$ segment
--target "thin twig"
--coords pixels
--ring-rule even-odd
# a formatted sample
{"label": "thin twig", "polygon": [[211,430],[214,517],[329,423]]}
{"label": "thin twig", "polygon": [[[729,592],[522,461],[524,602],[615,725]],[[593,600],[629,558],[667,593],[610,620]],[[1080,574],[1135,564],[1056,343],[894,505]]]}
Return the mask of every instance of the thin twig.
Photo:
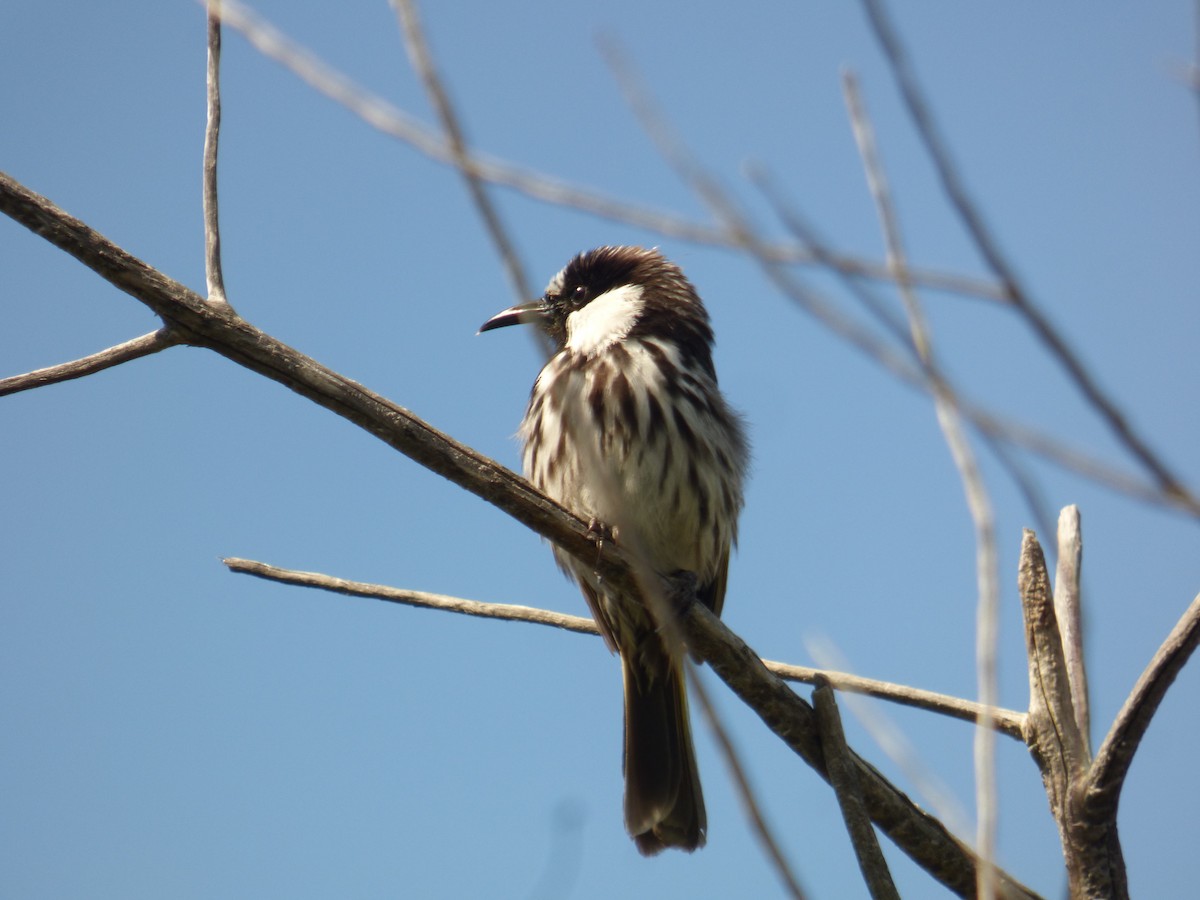
{"label": "thin twig", "polygon": [[813,704],[821,734],[821,740],[830,782],[833,787],[865,881],[872,898],[876,900],[900,900],[870,819],[867,815],[861,792],[844,734],[832,686],[823,679],[813,692]]}
{"label": "thin twig", "polygon": [[958,407],[969,421],[984,434],[1029,451],[1065,469],[1076,473],[1109,489],[1141,501],[1183,511],[1194,516],[1200,515],[1200,498],[1165,493],[1158,486],[1144,481],[1076,449],[1055,438],[1017,421],[999,416],[959,398]]}
{"label": "thin twig", "polygon": [[[976,546],[976,573],[978,593],[976,647],[978,691],[981,705],[989,709],[997,704],[998,576],[995,547],[994,520],[991,502],[964,429],[954,396],[940,377],[929,378],[938,421],[960,478],[974,527]],[[910,324],[912,345],[927,372],[933,371],[932,339],[921,304],[907,274],[906,254],[887,179],[877,151],[874,129],[864,109],[853,72],[843,73],[843,88],[855,138],[861,155],[868,185],[878,212],[886,246],[886,257],[894,273]],[[991,729],[978,728],[975,743],[977,825],[976,848],[984,862],[979,868],[978,897],[991,900],[996,891],[993,864],[997,824],[994,734]]]}
{"label": "thin twig", "polygon": [[918,83],[905,49],[880,0],[863,0],[869,21],[891,69],[911,118],[934,165],[945,193],[990,269],[1005,287],[1008,300],[1022,316],[1042,343],[1065,370],[1114,435],[1151,475],[1164,494],[1186,500],[1194,515],[1198,505],[1196,495],[1185,486],[1134,429],[1116,403],[1102,389],[1079,357],[1027,293],[967,192]]}
{"label": "thin twig", "polygon": [[1023,741],[1024,713],[998,707],[987,709],[977,702],[949,695],[889,682],[881,681],[827,668],[813,668],[765,660],[764,665],[780,678],[798,683],[815,684],[823,678],[840,691],[868,696],[898,704],[913,707],[989,727],[1011,738]]}
{"label": "thin twig", "polygon": [[167,326],[153,332],[79,359],[5,378],[0,380],[0,396],[40,387],[86,376],[123,363],[159,352],[182,342],[176,333]]}
{"label": "thin twig", "polygon": [[[560,628],[575,632],[597,635],[598,631],[592,619],[524,606],[490,603],[343,579],[323,574],[287,569],[252,560],[229,558],[222,561],[233,571],[287,584],[477,616],[518,621]],[[787,681],[814,685],[824,679],[837,690],[863,695],[933,712],[966,721],[989,724],[1002,734],[1023,741],[1024,714],[1011,710],[999,708],[991,710],[991,720],[985,718],[986,711],[976,702],[948,695],[829,669],[821,669],[767,660],[762,663],[774,674]]]}
{"label": "thin twig", "polygon": [[392,0],[399,19],[410,61],[423,83],[442,126],[452,157],[453,164],[465,180],[471,198],[500,257],[518,301],[531,299],[533,293],[514,243],[511,239],[498,211],[488,195],[484,181],[471,165],[463,129],[446,89],[433,61],[414,0]]}
{"label": "thin twig", "polygon": [[219,136],[221,113],[220,84],[221,20],[221,0],[208,0],[207,25],[207,120],[203,153],[202,174],[202,189],[205,243],[205,267],[208,296],[211,303],[227,303],[222,270],[219,226],[217,173]]}
{"label": "thin twig", "polygon": [[320,589],[347,595],[381,600],[402,605],[446,611],[476,617],[540,624],[582,634],[599,635],[593,619],[560,613],[554,611],[518,605],[481,602],[440,594],[389,587],[384,585],[348,580],[319,573],[285,569],[257,561],[231,557],[221,560],[231,571],[290,585]]}

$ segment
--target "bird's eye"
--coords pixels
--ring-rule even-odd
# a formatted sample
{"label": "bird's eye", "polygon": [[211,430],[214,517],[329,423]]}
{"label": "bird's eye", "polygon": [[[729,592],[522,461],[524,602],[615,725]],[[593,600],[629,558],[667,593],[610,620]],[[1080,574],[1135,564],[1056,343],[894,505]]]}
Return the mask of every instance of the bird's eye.
{"label": "bird's eye", "polygon": [[581,304],[586,301],[588,294],[587,288],[581,285],[575,287],[572,292],[571,297],[572,301],[577,304]]}

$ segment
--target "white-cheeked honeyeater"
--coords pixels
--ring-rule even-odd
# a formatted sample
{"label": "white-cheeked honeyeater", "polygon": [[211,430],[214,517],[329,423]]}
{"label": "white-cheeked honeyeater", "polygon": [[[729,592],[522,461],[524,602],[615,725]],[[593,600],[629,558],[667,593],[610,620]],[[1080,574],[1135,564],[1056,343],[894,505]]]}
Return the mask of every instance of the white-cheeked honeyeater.
{"label": "white-cheeked honeyeater", "polygon": [[[582,518],[608,528],[613,540],[662,577],[689,574],[699,600],[719,615],[723,606],[731,548],[735,544],[748,456],[742,424],[720,393],[712,358],[713,334],[706,309],[682,271],[657,251],[634,247],[603,247],[576,256],[551,280],[541,299],[507,309],[485,322],[481,332],[513,324],[535,324],[549,337],[556,351],[536,379],[522,427],[524,473],[535,486]],[[557,562],[578,583],[607,644],[621,656],[625,702],[624,762],[626,827],[643,855],[672,847],[692,851],[706,842],[706,816],[692,743],[682,659],[670,650],[655,612],[638,602],[632,615],[623,614],[591,567],[556,549]]]}

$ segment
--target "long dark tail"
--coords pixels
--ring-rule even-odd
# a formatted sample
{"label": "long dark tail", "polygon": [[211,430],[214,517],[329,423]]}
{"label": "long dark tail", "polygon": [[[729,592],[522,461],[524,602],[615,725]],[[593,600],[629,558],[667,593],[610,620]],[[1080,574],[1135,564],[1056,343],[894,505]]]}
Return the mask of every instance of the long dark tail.
{"label": "long dark tail", "polygon": [[706,815],[691,737],[684,674],[678,661],[664,659],[652,677],[644,662],[633,664],[622,654],[625,695],[625,810],[626,826],[642,855],[654,855],[669,847],[692,851],[704,845],[706,836]]}

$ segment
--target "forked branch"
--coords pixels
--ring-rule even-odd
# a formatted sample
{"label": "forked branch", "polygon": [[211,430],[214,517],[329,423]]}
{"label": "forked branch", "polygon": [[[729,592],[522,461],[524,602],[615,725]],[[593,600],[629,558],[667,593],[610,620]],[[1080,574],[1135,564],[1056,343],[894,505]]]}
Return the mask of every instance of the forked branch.
{"label": "forked branch", "polygon": [[1110,812],[1090,809],[1084,804],[1090,759],[1078,723],[1069,675],[1044,556],[1034,534],[1027,530],[1022,543],[1019,572],[1019,587],[1024,611],[1026,642],[1029,663],[1030,697],[1026,741],[1040,770],[1053,816],[1058,826],[1068,877],[1069,894],[1074,898],[1124,898],[1128,896],[1125,868],[1116,826],[1115,804]]}

